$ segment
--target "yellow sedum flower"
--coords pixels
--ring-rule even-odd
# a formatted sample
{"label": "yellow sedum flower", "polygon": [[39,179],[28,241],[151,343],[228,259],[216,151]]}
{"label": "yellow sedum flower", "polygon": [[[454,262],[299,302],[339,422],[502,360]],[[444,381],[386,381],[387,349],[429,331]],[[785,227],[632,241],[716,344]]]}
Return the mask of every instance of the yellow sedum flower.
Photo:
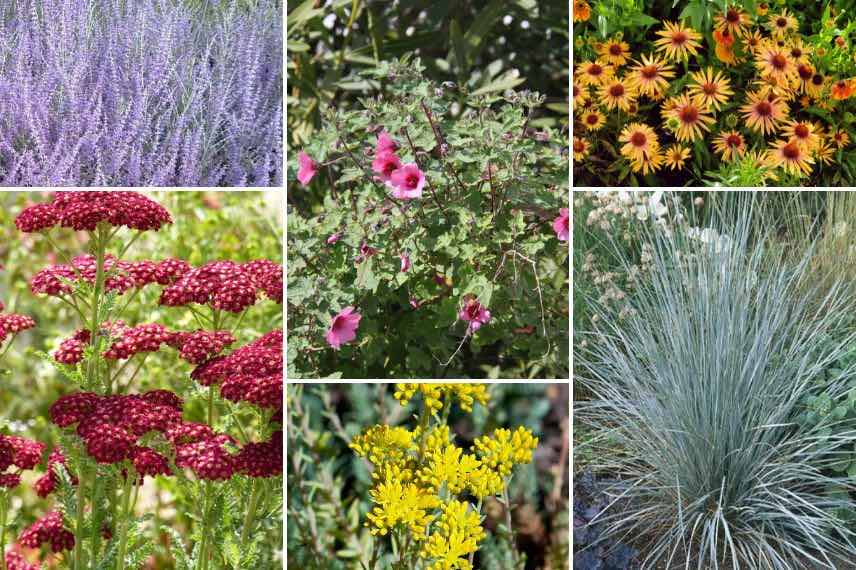
{"label": "yellow sedum flower", "polygon": [[469,489],[471,494],[480,500],[490,496],[495,496],[503,492],[504,484],[502,477],[494,470],[486,466],[480,462],[480,466],[469,476]]}
{"label": "yellow sedum flower", "polygon": [[502,477],[508,476],[515,464],[525,464],[532,461],[532,451],[537,447],[538,439],[532,435],[531,431],[523,427],[519,427],[512,433],[509,429],[499,428],[494,431],[493,437],[487,436],[476,438],[474,443],[483,464],[497,470]]}
{"label": "yellow sedum flower", "polygon": [[431,561],[428,570],[471,570],[472,566],[467,559],[468,555],[478,549],[478,544],[485,536],[478,513],[469,509],[468,503],[454,500],[443,506],[442,512],[435,529],[423,546],[421,553],[422,557]]}
{"label": "yellow sedum flower", "polygon": [[404,482],[397,478],[393,477],[379,484],[369,492],[373,502],[377,505],[367,515],[366,527],[370,527],[371,534],[384,536],[398,524],[406,525],[412,533],[415,540],[424,540],[427,526],[431,521],[433,517],[430,511],[439,506],[440,500],[430,490],[411,482]]}
{"label": "yellow sedum flower", "polygon": [[446,383],[427,383],[423,384],[405,383],[396,384],[394,395],[401,405],[407,405],[417,392],[421,393],[426,407],[434,414],[438,413],[444,406],[444,398],[451,403],[451,397],[457,399],[462,409],[471,413],[475,401],[485,406],[489,398],[486,384]]}
{"label": "yellow sedum flower", "polygon": [[415,447],[414,433],[402,427],[391,427],[387,425],[377,425],[368,429],[361,435],[354,437],[349,447],[360,456],[365,457],[375,465],[392,464],[399,464],[406,461],[408,452]]}
{"label": "yellow sedum flower", "polygon": [[435,451],[427,456],[427,466],[420,471],[420,479],[424,484],[433,488],[436,493],[441,487],[445,483],[449,492],[456,494],[460,493],[468,487],[471,479],[480,466],[479,460],[471,454],[464,454],[462,449],[453,445],[448,445],[444,449]]}

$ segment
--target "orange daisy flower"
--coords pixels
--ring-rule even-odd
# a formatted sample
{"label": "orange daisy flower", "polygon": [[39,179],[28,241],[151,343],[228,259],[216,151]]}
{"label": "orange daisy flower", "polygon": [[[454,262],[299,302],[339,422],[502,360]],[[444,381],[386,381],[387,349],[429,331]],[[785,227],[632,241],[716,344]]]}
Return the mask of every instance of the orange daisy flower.
{"label": "orange daisy flower", "polygon": [[708,67],[698,72],[693,72],[690,74],[692,79],[696,83],[688,88],[688,93],[706,107],[719,111],[720,107],[734,94],[730,87],[730,80],[718,71],[714,74],[712,67]]}
{"label": "orange daisy flower", "polygon": [[753,30],[751,33],[747,33],[744,39],[744,45],[746,50],[751,53],[754,54],[759,50],[762,45],[764,41],[764,37],[762,36],[761,32],[757,30]]}
{"label": "orange daisy flower", "polygon": [[599,60],[605,61],[617,67],[625,64],[628,60],[630,54],[629,45],[625,42],[615,39],[611,39],[598,45],[596,49],[600,56]]}
{"label": "orange daisy flower", "polygon": [[588,21],[591,15],[591,9],[589,4],[584,0],[575,0],[573,3],[573,10],[572,8],[574,22],[583,22]]}
{"label": "orange daisy flower", "polygon": [[833,157],[835,153],[835,150],[828,140],[823,140],[819,146],[815,150],[814,156],[821,164],[828,165],[832,164],[834,161]]}
{"label": "orange daisy flower", "polygon": [[626,143],[621,147],[620,151],[623,156],[631,160],[640,161],[646,157],[658,153],[660,148],[658,137],[652,128],[645,124],[641,123],[631,123],[624,128],[619,137],[619,142]]}
{"label": "orange daisy flower", "polygon": [[631,160],[630,163],[631,167],[634,172],[642,172],[643,175],[647,175],[649,172],[652,173],[658,170],[662,167],[665,158],[658,152],[648,155],[638,160]]}
{"label": "orange daisy flower", "polygon": [[801,38],[798,38],[791,41],[790,45],[788,46],[789,54],[791,58],[797,66],[804,63],[809,63],[809,57],[811,53],[811,47],[804,44]]}
{"label": "orange daisy flower", "polygon": [[635,66],[629,68],[630,73],[628,77],[628,83],[642,95],[647,96],[655,100],[660,99],[670,83],[667,81],[675,76],[672,65],[665,62],[652,54],[648,56],[641,54],[641,61],[637,61]]}
{"label": "orange daisy flower", "polygon": [[853,95],[854,89],[851,80],[846,80],[842,79],[834,83],[831,88],[831,94],[834,99],[839,100],[847,99]]}
{"label": "orange daisy flower", "polygon": [[730,162],[739,157],[744,155],[746,151],[746,144],[743,135],[735,130],[720,133],[714,140],[713,145],[715,150],[720,153],[722,161]]}
{"label": "orange daisy flower", "polygon": [[787,85],[796,74],[796,67],[789,54],[786,50],[768,42],[759,49],[756,55],[756,66],[763,77],[774,79],[779,85]]}
{"label": "orange daisy flower", "polygon": [[721,32],[725,30],[737,37],[741,37],[752,23],[749,14],[742,9],[736,6],[730,6],[723,12],[714,17],[715,25],[715,29]]}
{"label": "orange daisy flower", "polygon": [[573,103],[574,107],[586,104],[585,103],[590,97],[588,90],[583,86],[579,84],[575,79],[572,84],[573,94]]}
{"label": "orange daisy flower", "polygon": [[764,94],[756,92],[750,92],[748,95],[748,102],[744,105],[740,109],[749,128],[764,135],[775,132],[779,123],[787,118],[788,110],[786,103],[779,98],[774,96],[765,96]]}
{"label": "orange daisy flower", "polygon": [[577,70],[578,80],[580,84],[584,86],[591,85],[598,86],[602,84],[613,77],[614,73],[613,67],[609,65],[595,61],[587,61],[581,63]]}
{"label": "orange daisy flower", "polygon": [[763,17],[764,16],[768,13],[769,9],[769,4],[766,2],[762,2],[757,5],[755,11],[756,11],[756,15],[759,16]]}
{"label": "orange daisy flower", "polygon": [[598,131],[605,123],[605,117],[598,109],[590,109],[582,114],[580,121],[587,130],[592,131]]}
{"label": "orange daisy flower", "polygon": [[797,19],[787,11],[787,7],[779,14],[772,14],[769,16],[767,25],[770,30],[773,37],[778,38],[783,38],[790,33],[797,31],[799,26]]}
{"label": "orange daisy flower", "polygon": [[703,138],[703,131],[709,131],[709,125],[714,123],[714,119],[708,113],[697,101],[685,94],[678,97],[672,98],[672,102],[664,116],[668,123],[673,125],[677,140],[683,142],[691,142],[697,138]]}
{"label": "orange daisy flower", "polygon": [[690,149],[679,144],[674,144],[664,150],[664,163],[672,170],[682,170],[687,159],[689,159],[690,153]]}
{"label": "orange daisy flower", "polygon": [[821,143],[821,138],[818,131],[818,127],[813,123],[808,121],[803,121],[787,120],[780,134],[785,138],[796,142],[809,151],[813,151]]}
{"label": "orange daisy flower", "polygon": [[600,87],[599,95],[602,103],[606,108],[611,110],[617,108],[625,112],[629,111],[631,104],[635,102],[636,95],[634,90],[621,79],[613,79]]}
{"label": "orange daisy flower", "polygon": [[665,20],[664,25],[666,29],[656,32],[661,38],[653,42],[658,46],[657,51],[665,52],[666,58],[670,60],[681,61],[688,59],[689,55],[696,55],[701,46],[698,42],[702,36],[690,27],[686,27],[681,23],[676,24]]}
{"label": "orange daisy flower", "polygon": [[735,54],[733,47],[734,43],[734,36],[726,29],[724,30],[713,30],[713,36],[716,44],[715,47],[715,54],[719,60],[729,66],[735,65],[739,61]]}
{"label": "orange daisy flower", "polygon": [[847,132],[839,128],[831,132],[829,136],[830,138],[837,147],[838,148],[845,148],[850,142],[850,138]]}
{"label": "orange daisy flower", "polygon": [[575,161],[581,161],[588,155],[589,151],[589,142],[581,137],[573,136],[573,157]]}
{"label": "orange daisy flower", "polygon": [[786,172],[799,177],[810,174],[814,160],[811,156],[808,150],[799,145],[796,141],[778,140],[773,145],[768,151],[768,155],[771,165],[778,168],[782,168]]}
{"label": "orange daisy flower", "polygon": [[808,86],[811,82],[815,74],[815,71],[811,64],[807,63],[799,63],[796,68],[796,72],[798,80],[797,90],[804,93],[808,93]]}

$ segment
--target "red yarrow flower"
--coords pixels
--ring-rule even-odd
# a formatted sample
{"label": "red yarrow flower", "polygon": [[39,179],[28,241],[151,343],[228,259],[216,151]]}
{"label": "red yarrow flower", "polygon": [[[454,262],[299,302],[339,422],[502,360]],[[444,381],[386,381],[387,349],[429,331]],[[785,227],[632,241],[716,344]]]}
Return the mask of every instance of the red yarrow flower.
{"label": "red yarrow flower", "polygon": [[297,176],[298,180],[305,188],[318,171],[318,165],[306,152],[300,151],[298,155],[298,163],[299,167]]}
{"label": "red yarrow flower", "polygon": [[219,434],[211,438],[188,444],[176,446],[175,465],[180,468],[189,468],[202,480],[228,480],[235,474],[238,465],[235,457],[226,449],[225,444],[234,444],[234,440],[227,435]]}
{"label": "red yarrow flower", "polygon": [[57,191],[51,202],[32,205],[26,208],[17,216],[15,223],[19,230],[25,232],[45,231],[57,225],[70,229],[93,231],[99,223],[105,222],[113,226],[143,231],[160,229],[163,225],[172,223],[171,215],[162,206],[138,192],[122,191]]}
{"label": "red yarrow flower", "polygon": [[10,551],[5,554],[6,570],[41,570],[40,564],[30,564],[18,551]]}
{"label": "red yarrow flower", "polygon": [[556,233],[559,241],[567,242],[569,238],[569,210],[566,208],[560,208],[560,214],[553,222],[553,228]]}
{"label": "red yarrow flower", "polygon": [[330,346],[337,350],[343,345],[355,339],[361,316],[354,307],[350,306],[344,309],[334,317],[328,330],[325,337]]}
{"label": "red yarrow flower", "polygon": [[180,358],[192,364],[200,364],[219,354],[228,346],[235,342],[234,336],[228,331],[209,331],[199,330],[194,332],[184,333],[177,333],[173,338],[172,345],[180,350]]}
{"label": "red yarrow flower", "polygon": [[389,181],[385,184],[393,189],[392,193],[394,197],[405,200],[417,198],[421,197],[423,188],[426,182],[425,176],[416,163],[408,163],[391,173]]}
{"label": "red yarrow flower", "polygon": [[62,514],[58,511],[51,511],[37,521],[32,525],[23,531],[18,540],[21,545],[31,548],[37,549],[43,544],[49,544],[53,552],[56,553],[66,550],[72,550],[75,544],[74,535],[64,528]]}
{"label": "red yarrow flower", "polygon": [[259,443],[247,443],[235,457],[237,470],[242,474],[251,477],[267,478],[281,475],[283,470],[282,431],[278,430],[272,436],[270,441]]}

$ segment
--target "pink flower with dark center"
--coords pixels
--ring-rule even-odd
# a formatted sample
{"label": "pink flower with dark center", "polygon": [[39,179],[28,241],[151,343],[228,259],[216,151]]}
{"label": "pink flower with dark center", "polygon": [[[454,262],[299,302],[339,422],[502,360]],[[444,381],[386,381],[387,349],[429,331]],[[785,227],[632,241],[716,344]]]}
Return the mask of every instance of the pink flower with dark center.
{"label": "pink flower with dark center", "polygon": [[467,330],[468,334],[472,334],[491,319],[491,312],[483,306],[476,298],[469,298],[464,306],[459,313],[459,318],[464,321],[469,323]]}
{"label": "pink flower with dark center", "polygon": [[393,196],[400,199],[411,199],[421,197],[423,188],[426,181],[425,176],[416,163],[408,163],[393,172],[386,184],[393,188]]}
{"label": "pink flower with dark center", "polygon": [[392,152],[383,152],[376,155],[376,156],[372,163],[372,168],[374,172],[378,173],[377,179],[383,182],[389,181],[393,172],[394,172],[402,166],[399,158]]}
{"label": "pink flower with dark center", "polygon": [[411,262],[407,254],[400,254],[401,265],[400,270],[402,272],[407,272],[411,267]]}
{"label": "pink flower with dark center", "polygon": [[341,235],[338,231],[327,238],[326,243],[329,244],[333,244],[335,243],[340,239]]}
{"label": "pink flower with dark center", "polygon": [[334,349],[338,350],[342,345],[355,339],[361,316],[354,307],[347,307],[333,318],[330,328],[325,337],[327,341]]}
{"label": "pink flower with dark center", "polygon": [[375,150],[375,154],[378,155],[385,153],[394,153],[398,147],[397,143],[392,139],[386,130],[383,130],[379,133]]}
{"label": "pink flower with dark center", "polygon": [[297,177],[299,181],[303,186],[307,186],[317,172],[318,168],[317,164],[308,154],[301,150],[298,156],[299,171],[298,172]]}
{"label": "pink flower with dark center", "polygon": [[560,209],[560,215],[553,222],[553,228],[557,235],[557,238],[561,241],[568,241],[569,237],[569,210],[565,208]]}

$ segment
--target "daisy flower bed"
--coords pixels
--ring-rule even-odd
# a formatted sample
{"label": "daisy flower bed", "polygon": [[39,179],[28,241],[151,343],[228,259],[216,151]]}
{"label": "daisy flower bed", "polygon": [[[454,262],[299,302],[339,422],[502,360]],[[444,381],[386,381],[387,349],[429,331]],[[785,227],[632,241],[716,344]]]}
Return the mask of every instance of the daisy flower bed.
{"label": "daisy flower bed", "polygon": [[856,58],[852,43],[856,22],[834,3],[807,7],[751,2],[678,2],[674,7],[648,2],[641,8],[574,1],[573,129],[573,163],[576,186],[637,186],[697,185],[754,186],[848,186],[856,182],[856,154],[852,149],[854,96],[856,92]]}

